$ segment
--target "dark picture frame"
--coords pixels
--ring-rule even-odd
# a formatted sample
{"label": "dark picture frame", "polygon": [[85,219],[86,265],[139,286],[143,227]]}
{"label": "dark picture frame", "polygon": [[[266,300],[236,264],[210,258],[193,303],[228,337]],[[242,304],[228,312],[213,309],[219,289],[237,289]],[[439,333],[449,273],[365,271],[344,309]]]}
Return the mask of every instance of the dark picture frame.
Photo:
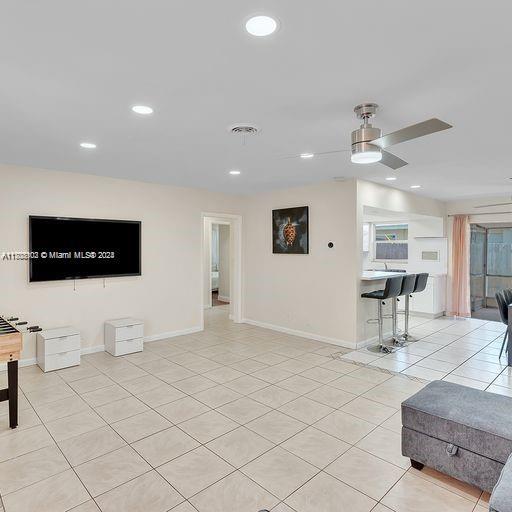
{"label": "dark picture frame", "polygon": [[296,207],[272,210],[272,250],[274,254],[309,254],[309,206]]}

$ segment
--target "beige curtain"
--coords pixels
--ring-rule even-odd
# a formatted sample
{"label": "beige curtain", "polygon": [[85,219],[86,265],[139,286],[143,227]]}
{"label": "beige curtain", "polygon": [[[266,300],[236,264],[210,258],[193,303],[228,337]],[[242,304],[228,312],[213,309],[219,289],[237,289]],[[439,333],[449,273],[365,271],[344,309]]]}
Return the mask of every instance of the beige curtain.
{"label": "beige curtain", "polygon": [[470,302],[470,231],[469,216],[465,215],[457,215],[453,217],[452,240],[451,277],[451,288],[449,310],[449,315],[464,317],[471,317]]}

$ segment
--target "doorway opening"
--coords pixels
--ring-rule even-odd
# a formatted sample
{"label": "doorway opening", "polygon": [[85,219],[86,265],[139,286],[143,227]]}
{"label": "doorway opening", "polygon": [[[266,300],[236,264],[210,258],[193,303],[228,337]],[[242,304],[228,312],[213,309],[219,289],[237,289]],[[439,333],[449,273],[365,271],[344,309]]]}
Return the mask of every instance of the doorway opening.
{"label": "doorway opening", "polygon": [[202,213],[203,221],[202,225],[203,233],[202,268],[202,324],[204,328],[204,311],[213,308],[220,313],[224,311],[227,318],[238,323],[242,323],[241,288],[241,216],[228,214]]}
{"label": "doorway opening", "polygon": [[213,222],[211,225],[211,283],[210,287],[212,296],[211,301],[212,307],[227,306],[230,302],[230,226],[229,222]]}
{"label": "doorway opening", "polygon": [[470,279],[471,309],[472,317],[487,320],[501,321],[495,297],[496,292],[506,289],[512,288],[512,226],[500,224],[471,224],[470,260]]}

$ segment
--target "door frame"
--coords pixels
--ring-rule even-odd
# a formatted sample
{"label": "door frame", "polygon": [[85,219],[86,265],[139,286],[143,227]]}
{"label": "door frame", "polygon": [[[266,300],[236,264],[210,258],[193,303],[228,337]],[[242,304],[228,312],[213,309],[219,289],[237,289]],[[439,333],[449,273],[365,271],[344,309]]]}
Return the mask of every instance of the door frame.
{"label": "door frame", "polygon": [[204,309],[211,307],[211,225],[215,223],[230,225],[230,312],[229,317],[236,323],[242,323],[242,216],[240,215],[212,212],[201,212],[202,245],[201,254],[201,269],[200,273],[201,277],[201,326],[204,330]]}
{"label": "door frame", "polygon": [[[495,223],[491,223],[494,225],[486,225],[480,222],[470,222],[471,230],[474,227],[483,230],[484,234],[484,246],[483,269],[483,286],[482,309],[491,308],[497,308],[494,304],[490,305],[488,299],[493,298],[487,296],[488,283],[489,277],[509,277],[511,276],[493,275],[488,274],[488,243],[489,231],[496,229],[508,229],[512,228],[511,222]],[[470,286],[470,295],[472,298],[472,289]],[[504,224],[501,226],[498,224]]]}

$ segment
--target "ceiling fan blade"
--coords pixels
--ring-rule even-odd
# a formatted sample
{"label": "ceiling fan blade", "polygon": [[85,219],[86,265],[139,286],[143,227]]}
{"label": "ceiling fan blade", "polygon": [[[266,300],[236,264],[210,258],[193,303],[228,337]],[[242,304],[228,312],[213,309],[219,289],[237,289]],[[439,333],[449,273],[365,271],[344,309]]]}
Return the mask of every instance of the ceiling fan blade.
{"label": "ceiling fan blade", "polygon": [[426,121],[412,125],[389,134],[384,135],[379,138],[372,140],[371,144],[376,145],[383,149],[400,143],[447,129],[452,128],[452,126],[436,118],[433,118]]}
{"label": "ceiling fan blade", "polygon": [[512,204],[512,202],[506,202],[504,203],[500,203],[484,205],[475,206],[474,208],[478,209],[479,208],[495,207],[500,206],[507,206]]}
{"label": "ceiling fan blade", "polygon": [[379,163],[396,170],[409,164],[407,162],[392,154],[386,151],[382,150],[382,158]]}
{"label": "ceiling fan blade", "polygon": [[[314,156],[309,158],[313,158],[313,157],[326,155],[340,153],[345,152],[349,152],[352,150],[350,149],[338,149],[340,150],[335,150],[322,152],[308,153]],[[282,157],[284,159],[288,159],[301,158],[303,154],[296,154],[298,155],[294,155]]]}

